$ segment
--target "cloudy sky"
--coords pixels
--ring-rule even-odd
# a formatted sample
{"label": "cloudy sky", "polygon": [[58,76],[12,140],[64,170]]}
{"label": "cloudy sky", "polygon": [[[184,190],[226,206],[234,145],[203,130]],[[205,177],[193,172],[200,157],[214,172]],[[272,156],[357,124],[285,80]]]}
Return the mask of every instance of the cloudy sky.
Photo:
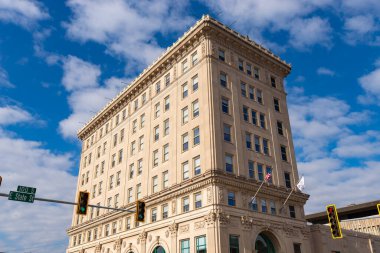
{"label": "cloudy sky", "polygon": [[[339,206],[379,199],[380,159],[380,0],[260,0],[240,1],[210,0],[205,1],[165,0],[160,1],[134,0],[92,0],[47,1],[25,0],[0,0],[0,175],[4,177],[0,192],[15,190],[18,184],[37,187],[37,196],[69,200],[74,198],[80,148],[75,132],[130,81],[204,14],[209,14],[268,48],[293,65],[293,71],[286,80],[289,108],[299,170],[306,178],[306,192],[312,196],[306,206],[306,212],[321,211],[327,203],[335,203]],[[15,203],[2,198],[0,202],[0,251],[12,252],[64,252],[67,242],[65,229],[69,226],[73,207],[37,203],[31,204]]]}

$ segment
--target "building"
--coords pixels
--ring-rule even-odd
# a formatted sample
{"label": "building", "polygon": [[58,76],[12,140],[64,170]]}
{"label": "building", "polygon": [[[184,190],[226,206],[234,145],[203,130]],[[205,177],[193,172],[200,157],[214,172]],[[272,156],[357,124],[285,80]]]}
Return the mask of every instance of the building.
{"label": "building", "polygon": [[[283,212],[279,211],[291,188],[297,184],[298,176],[283,82],[292,67],[264,48],[208,16],[204,16],[156,61],[139,75],[136,79],[79,131],[78,136],[83,143],[77,190],[90,192],[90,203],[110,207],[134,208],[136,199],[145,200],[147,207],[145,223],[135,222],[133,214],[94,208],[85,216],[78,216],[73,212],[72,226],[68,229],[69,245],[67,252],[112,253],[211,252],[313,252],[313,241],[323,228],[310,229],[306,222],[303,208],[309,196],[298,191],[292,194]],[[273,175],[269,182],[264,184],[255,201],[250,205],[250,200],[268,173]]]}

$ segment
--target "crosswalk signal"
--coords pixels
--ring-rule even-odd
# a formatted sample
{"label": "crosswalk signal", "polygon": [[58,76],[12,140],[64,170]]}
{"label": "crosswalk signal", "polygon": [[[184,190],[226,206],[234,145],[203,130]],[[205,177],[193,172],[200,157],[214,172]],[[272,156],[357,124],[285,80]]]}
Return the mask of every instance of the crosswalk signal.
{"label": "crosswalk signal", "polygon": [[144,222],[145,218],[145,202],[141,201],[137,201],[136,204],[136,212],[135,216],[136,215],[135,219],[140,222]]}
{"label": "crosswalk signal", "polygon": [[336,206],[333,204],[331,204],[326,207],[328,218],[329,224],[330,222],[330,227],[333,240],[334,239],[343,238],[343,236],[341,230],[339,221],[338,214],[336,210]]}
{"label": "crosswalk signal", "polygon": [[87,192],[80,191],[79,194],[78,198],[77,211],[76,213],[80,215],[85,215],[87,214],[88,204],[89,197],[89,193]]}

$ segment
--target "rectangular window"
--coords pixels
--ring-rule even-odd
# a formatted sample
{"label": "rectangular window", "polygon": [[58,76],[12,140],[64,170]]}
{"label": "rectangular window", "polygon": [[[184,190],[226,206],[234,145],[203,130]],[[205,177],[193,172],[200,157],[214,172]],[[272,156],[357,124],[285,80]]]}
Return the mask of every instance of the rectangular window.
{"label": "rectangular window", "polygon": [[266,129],[266,127],[265,114],[261,113],[260,114],[260,127],[264,129]]}
{"label": "rectangular window", "polygon": [[257,101],[258,103],[263,104],[263,102],[262,91],[257,89],[256,91]]}
{"label": "rectangular window", "polygon": [[270,211],[272,215],[276,215],[276,206],[274,201],[272,200],[270,200]]}
{"label": "rectangular window", "polygon": [[186,107],[182,109],[182,124],[184,124],[188,122],[189,121],[188,112],[188,108],[186,105]]}
{"label": "rectangular window", "polygon": [[206,241],[206,236],[199,236],[201,237],[196,237],[196,253],[205,253],[207,252]]}
{"label": "rectangular window", "polygon": [[158,155],[158,150],[154,150],[153,153],[153,167],[159,166],[158,165],[159,160]]}
{"label": "rectangular window", "polygon": [[291,187],[292,189],[291,185],[291,182],[290,173],[284,172],[285,184],[286,187],[290,189]]}
{"label": "rectangular window", "polygon": [[269,156],[270,155],[269,148],[269,143],[268,145],[269,141],[267,139],[263,138],[263,152],[264,154]]}
{"label": "rectangular window", "polygon": [[164,204],[162,207],[162,219],[164,219],[168,218],[168,214],[169,210],[168,204]]}
{"label": "rectangular window", "polygon": [[112,156],[111,167],[114,167],[116,163],[116,154],[113,154]]}
{"label": "rectangular window", "polygon": [[142,104],[144,105],[146,102],[146,93],[142,94]]}
{"label": "rectangular window", "polygon": [[131,152],[130,150],[131,155],[134,155],[136,150],[136,141],[133,141],[131,144]]}
{"label": "rectangular window", "polygon": [[241,94],[244,98],[245,97],[247,96],[246,85],[244,82],[241,82]]}
{"label": "rectangular window", "polygon": [[166,119],[164,122],[164,136],[170,135],[169,134],[169,119]]}
{"label": "rectangular window", "polygon": [[140,128],[143,128],[145,124],[145,114],[142,114],[140,117]]}
{"label": "rectangular window", "polygon": [[154,134],[154,141],[158,141],[159,139],[159,126],[158,125],[154,127],[154,132],[153,130]]}
{"label": "rectangular window", "polygon": [[229,154],[226,154],[225,157],[225,171],[231,173],[233,173],[233,156]]}
{"label": "rectangular window", "polygon": [[252,124],[256,125],[257,127],[257,112],[255,110],[251,110]]}
{"label": "rectangular window", "polygon": [[254,87],[250,86],[249,87],[249,99],[254,100]]}
{"label": "rectangular window", "polygon": [[254,174],[254,162],[250,160],[248,162],[248,166],[249,178],[253,178],[255,177]]}
{"label": "rectangular window", "polygon": [[188,63],[187,59],[183,61],[182,64],[182,73],[185,73],[188,69]]}
{"label": "rectangular window", "polygon": [[225,88],[227,88],[227,74],[223,72],[220,72],[220,85]]}
{"label": "rectangular window", "polygon": [[96,196],[96,189],[97,185],[93,185],[92,199],[93,198],[97,197]]}
{"label": "rectangular window", "polygon": [[121,163],[123,158],[123,149],[121,149],[120,151],[119,149],[118,156],[118,162]]}
{"label": "rectangular window", "polygon": [[164,171],[162,174],[164,175],[162,175],[163,179],[163,189],[165,189],[169,187],[169,176],[168,171]]}
{"label": "rectangular window", "polygon": [[190,205],[189,197],[184,197],[182,200],[182,204],[183,210],[182,208],[183,213],[188,212],[190,209],[189,203]]}
{"label": "rectangular window", "polygon": [[110,232],[110,226],[108,223],[105,227],[105,236],[109,236]]}
{"label": "rectangular window", "polygon": [[197,75],[193,77],[192,80],[192,88],[193,92],[197,90],[198,90],[198,75]]}
{"label": "rectangular window", "polygon": [[103,145],[103,156],[106,152],[106,150],[107,142],[104,142]]}
{"label": "rectangular window", "polygon": [[180,243],[181,250],[180,253],[190,253],[190,240],[188,239],[183,239],[185,240],[181,240]]}
{"label": "rectangular window", "polygon": [[182,163],[182,169],[183,177],[182,175],[183,180],[187,180],[189,177],[189,165],[187,160],[186,162]]}
{"label": "rectangular window", "polygon": [[256,198],[252,200],[254,201],[251,201],[250,205],[251,209],[252,210],[257,212],[258,210],[257,199]]}
{"label": "rectangular window", "polygon": [[229,100],[225,98],[222,98],[222,112],[228,114],[229,114]]}
{"label": "rectangular window", "polygon": [[233,253],[239,253],[239,236],[234,235],[230,235],[229,238],[230,251],[228,252]]}
{"label": "rectangular window", "polygon": [[258,177],[259,181],[263,181],[264,180],[263,165],[261,164],[257,164],[258,173]]}
{"label": "rectangular window", "polygon": [[155,106],[155,118],[159,117],[160,115],[160,103],[157,103]]}
{"label": "rectangular window", "polygon": [[276,88],[276,78],[273,76],[271,76],[270,80],[271,78],[271,84],[273,88]]}
{"label": "rectangular window", "polygon": [[187,151],[189,146],[189,144],[188,133],[184,133],[186,134],[182,135],[182,151]]}
{"label": "rectangular window", "polygon": [[119,186],[121,182],[120,174],[121,176],[121,171],[118,171],[116,174],[116,186]]}
{"label": "rectangular window", "polygon": [[260,137],[256,135],[254,137],[255,147],[255,151],[257,152],[261,152]]}
{"label": "rectangular window", "polygon": [[[294,253],[301,253],[301,244],[299,243],[293,243]],[[331,252],[334,253],[338,253],[335,251]]]}
{"label": "rectangular window", "polygon": [[134,175],[134,163],[132,163],[131,165],[130,163],[129,170],[129,179],[132,179]]}
{"label": "rectangular window", "polygon": [[195,193],[194,195],[195,209],[201,208],[202,206],[202,196],[200,191],[199,193]]}
{"label": "rectangular window", "polygon": [[131,227],[131,219],[132,218],[128,217],[126,219],[126,230],[129,230]]}
{"label": "rectangular window", "polygon": [[229,192],[228,195],[228,205],[231,206],[235,206],[236,204],[235,197],[235,193],[233,192]]}
{"label": "rectangular window", "polygon": [[137,127],[137,119],[135,119],[132,123],[132,133],[136,133]]}
{"label": "rectangular window", "polygon": [[192,103],[193,117],[194,118],[199,116],[199,104],[198,100],[196,100]]}
{"label": "rectangular window", "polygon": [[259,68],[255,67],[254,70],[254,77],[257,79],[259,79]]}
{"label": "rectangular window", "polygon": [[247,63],[246,66],[246,71],[248,75],[252,75],[252,66],[251,65]]}
{"label": "rectangular window", "polygon": [[151,213],[151,222],[155,222],[157,219],[157,208],[152,208]]}
{"label": "rectangular window", "polygon": [[280,108],[279,101],[277,98],[273,98],[274,106],[275,111],[280,112]]}
{"label": "rectangular window", "polygon": [[113,181],[114,175],[111,175],[109,179],[109,189],[113,189]]}
{"label": "rectangular window", "polygon": [[101,154],[101,146],[99,146],[97,150],[97,158],[99,158]]}
{"label": "rectangular window", "polygon": [[244,121],[248,122],[249,121],[248,108],[244,106],[243,107],[243,117]]}
{"label": "rectangular window", "polygon": [[125,108],[122,112],[122,120],[125,120],[126,118],[126,110]]}
{"label": "rectangular window", "polygon": [[138,171],[137,170],[138,175],[141,175],[142,173],[143,163],[143,159],[139,159],[137,163]]}
{"label": "rectangular window", "polygon": [[280,149],[281,147],[281,157],[283,161],[287,161],[287,156],[286,147],[282,145],[281,145]]}
{"label": "rectangular window", "polygon": [[163,162],[168,161],[169,159],[169,144],[167,144],[163,146]]}
{"label": "rectangular window", "polygon": [[117,132],[114,136],[113,143],[114,148],[117,144]]}
{"label": "rectangular window", "polygon": [[99,184],[98,195],[101,195],[102,193],[102,183],[104,182],[100,181]]}
{"label": "rectangular window", "polygon": [[231,142],[231,126],[226,124],[223,124],[224,134],[224,140],[228,142]]}
{"label": "rectangular window", "polygon": [[225,51],[220,49],[219,48],[218,57],[219,55],[219,60],[224,61],[225,61]]}
{"label": "rectangular window", "polygon": [[139,139],[139,151],[143,151],[144,147],[144,136],[140,136]]}
{"label": "rectangular window", "polygon": [[[120,141],[121,143],[124,139],[124,129],[121,129],[120,134]],[[99,150],[100,152],[100,148],[99,146]]]}
{"label": "rectangular window", "polygon": [[295,207],[291,205],[289,205],[289,213],[291,218],[296,218],[296,216]]}
{"label": "rectangular window", "polygon": [[261,202],[261,209],[263,213],[267,213],[267,205],[266,200],[262,199]]}
{"label": "rectangular window", "polygon": [[168,86],[170,85],[170,73],[166,75],[165,78],[165,85]]}
{"label": "rectangular window", "polygon": [[194,146],[199,144],[200,142],[200,132],[199,127],[197,127],[193,129],[193,144]]}
{"label": "rectangular window", "polygon": [[134,110],[137,111],[138,107],[138,100],[137,98],[134,102]]}
{"label": "rectangular window", "polygon": [[129,187],[127,195],[128,197],[127,201],[128,203],[132,203],[133,199],[133,190],[134,189],[130,188]]}
{"label": "rectangular window", "polygon": [[283,127],[282,122],[278,121],[277,122],[277,126],[278,134],[283,136],[284,135],[283,132]]}
{"label": "rectangular window", "polygon": [[188,95],[188,87],[187,82],[183,84],[182,87],[182,97],[183,99],[187,97]]}
{"label": "rectangular window", "polygon": [[94,230],[94,237],[93,235],[94,240],[97,240],[98,236],[98,230],[96,227]]}
{"label": "rectangular window", "polygon": [[238,67],[240,71],[244,71],[243,65],[244,63],[242,59],[239,59],[238,62]]}
{"label": "rectangular window", "polygon": [[197,51],[195,51],[191,56],[192,60],[192,64],[193,66],[196,65],[197,61],[198,63],[198,58]]}
{"label": "rectangular window", "polygon": [[165,96],[164,103],[164,111],[168,111],[170,108],[170,98],[168,95],[166,98]]}
{"label": "rectangular window", "polygon": [[161,82],[157,82],[155,86],[156,92],[157,95],[159,93],[161,88],[160,83]]}
{"label": "rectangular window", "polygon": [[116,194],[114,198],[114,207],[117,208],[119,207],[119,194]]}
{"label": "rectangular window", "polygon": [[136,200],[142,199],[141,198],[141,183],[140,183],[136,185]]}
{"label": "rectangular window", "polygon": [[152,189],[153,193],[156,193],[158,190],[158,177],[156,176],[155,175],[152,179]]}
{"label": "rectangular window", "polygon": [[272,169],[270,166],[266,166],[266,175],[272,174],[271,175],[268,180],[269,183],[272,183],[273,182],[272,179],[273,178]]}
{"label": "rectangular window", "polygon": [[246,144],[246,148],[249,149],[251,149],[252,148],[251,135],[250,133],[245,133]]}
{"label": "rectangular window", "polygon": [[193,158],[194,174],[195,175],[201,174],[200,156],[196,156],[198,157]]}
{"label": "rectangular window", "polygon": [[107,200],[107,207],[111,207],[112,197],[109,197]]}

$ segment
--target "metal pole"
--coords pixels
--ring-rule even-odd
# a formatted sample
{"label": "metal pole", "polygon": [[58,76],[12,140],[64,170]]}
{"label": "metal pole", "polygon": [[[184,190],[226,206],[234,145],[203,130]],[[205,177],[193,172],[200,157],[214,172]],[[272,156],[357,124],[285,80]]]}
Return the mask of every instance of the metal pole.
{"label": "metal pole", "polygon": [[263,181],[259,187],[255,194],[251,199],[250,203],[254,202],[253,201],[256,197],[256,196],[261,188],[265,181]]}
{"label": "metal pole", "polygon": [[[34,198],[34,200],[46,202],[58,203],[61,204],[74,205],[78,205],[78,203],[65,201],[51,199],[41,198]],[[134,213],[137,211],[133,210],[132,212],[132,210],[108,207],[103,206],[93,205],[89,204],[88,206],[90,207],[108,209],[120,211],[132,213]],[[1,193],[0,192],[0,197],[9,197],[9,194]]]}

